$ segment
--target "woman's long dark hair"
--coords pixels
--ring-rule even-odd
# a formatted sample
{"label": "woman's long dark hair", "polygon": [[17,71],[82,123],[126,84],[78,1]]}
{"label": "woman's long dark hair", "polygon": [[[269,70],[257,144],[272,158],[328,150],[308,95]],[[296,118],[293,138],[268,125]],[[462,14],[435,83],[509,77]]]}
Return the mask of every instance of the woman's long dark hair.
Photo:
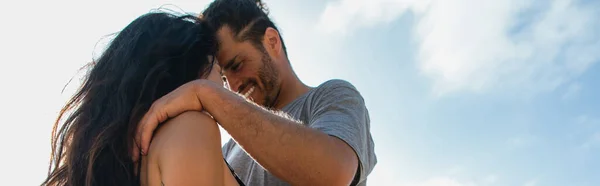
{"label": "woman's long dark hair", "polygon": [[209,61],[208,56],[214,54],[216,43],[213,30],[209,29],[202,21],[193,16],[177,16],[172,14],[159,12],[145,14],[133,21],[117,35],[98,60],[94,62],[82,85],[61,111],[52,131],[52,151],[48,177],[42,185],[92,186],[99,185],[139,185],[139,180],[134,171],[134,163],[131,159],[131,150],[134,144],[133,136],[138,122],[154,101],[185,83],[208,74],[212,67],[213,61]]}

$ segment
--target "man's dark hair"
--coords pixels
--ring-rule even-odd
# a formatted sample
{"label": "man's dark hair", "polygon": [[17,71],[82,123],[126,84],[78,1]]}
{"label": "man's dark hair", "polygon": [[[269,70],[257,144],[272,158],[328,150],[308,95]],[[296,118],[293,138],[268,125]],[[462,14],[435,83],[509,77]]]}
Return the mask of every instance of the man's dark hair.
{"label": "man's dark hair", "polygon": [[[255,47],[264,52],[265,49],[262,45],[262,40],[267,28],[271,27],[279,32],[279,30],[268,16],[268,11],[264,3],[260,0],[214,0],[203,13],[203,16],[216,31],[224,26],[228,26],[231,30],[236,41],[240,42],[250,40]],[[282,45],[284,51],[287,57],[287,51],[281,35],[279,35]]]}

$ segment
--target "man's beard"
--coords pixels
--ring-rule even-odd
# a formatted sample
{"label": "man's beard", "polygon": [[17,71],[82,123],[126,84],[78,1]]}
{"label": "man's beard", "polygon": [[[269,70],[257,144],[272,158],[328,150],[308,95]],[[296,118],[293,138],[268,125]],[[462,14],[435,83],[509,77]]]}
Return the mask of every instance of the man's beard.
{"label": "man's beard", "polygon": [[258,77],[264,87],[263,92],[264,96],[262,105],[268,108],[273,107],[276,100],[278,96],[279,91],[279,87],[277,85],[277,80],[279,73],[275,67],[271,58],[266,51],[263,51],[263,54],[261,58],[263,65],[259,68],[258,73]]}

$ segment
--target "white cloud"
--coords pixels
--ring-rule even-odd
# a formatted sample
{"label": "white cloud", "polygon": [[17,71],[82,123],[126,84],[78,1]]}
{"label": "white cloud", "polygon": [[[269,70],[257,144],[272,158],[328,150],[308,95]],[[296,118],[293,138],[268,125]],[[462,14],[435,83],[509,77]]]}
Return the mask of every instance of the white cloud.
{"label": "white cloud", "polygon": [[416,0],[372,0],[368,1],[360,0],[344,0],[338,1],[328,2],[324,11],[321,15],[319,23],[317,24],[317,28],[323,31],[330,33],[345,34],[349,31],[356,28],[366,26],[374,26],[375,24],[386,23],[392,21],[406,10],[415,4]]}
{"label": "white cloud", "polygon": [[329,3],[321,17],[319,25],[329,32],[346,34],[359,27],[387,23],[409,10],[416,15],[417,22],[414,36],[420,45],[418,57],[421,72],[433,80],[435,95],[464,91],[473,92],[486,92],[498,90],[513,90],[517,94],[532,95],[541,92],[554,90],[562,85],[569,83],[600,59],[600,36],[597,29],[600,25],[596,18],[600,12],[592,7],[570,0],[535,1],[531,0],[437,0],[425,1],[391,0],[361,1],[355,0],[343,0]]}

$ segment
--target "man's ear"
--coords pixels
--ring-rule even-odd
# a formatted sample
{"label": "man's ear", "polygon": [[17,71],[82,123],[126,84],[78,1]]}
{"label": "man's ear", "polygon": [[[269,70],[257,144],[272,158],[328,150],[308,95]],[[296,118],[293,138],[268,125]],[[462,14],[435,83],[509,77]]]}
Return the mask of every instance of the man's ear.
{"label": "man's ear", "polygon": [[266,49],[273,53],[274,55],[279,56],[281,53],[283,49],[282,48],[281,39],[279,35],[278,31],[271,27],[268,27],[265,32],[265,34],[263,38],[263,42],[265,45]]}

